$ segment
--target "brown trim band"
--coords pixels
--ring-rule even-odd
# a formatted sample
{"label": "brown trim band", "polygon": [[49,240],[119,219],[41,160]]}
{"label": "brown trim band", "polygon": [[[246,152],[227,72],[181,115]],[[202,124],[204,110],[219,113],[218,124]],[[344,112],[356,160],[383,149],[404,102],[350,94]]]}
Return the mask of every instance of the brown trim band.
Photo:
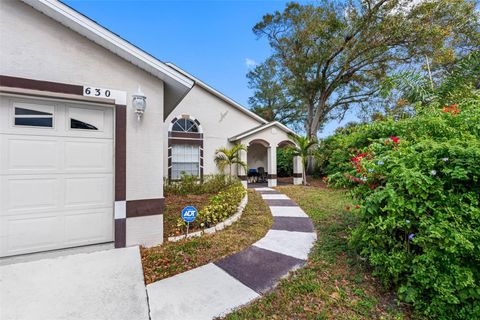
{"label": "brown trim band", "polygon": [[238,178],[242,181],[247,181],[248,178],[247,175],[238,175]]}
{"label": "brown trim band", "polygon": [[117,105],[115,112],[115,180],[115,201],[121,201],[126,199],[126,106],[122,105]]}
{"label": "brown trim band", "polygon": [[0,75],[0,86],[28,89],[43,91],[47,91],[68,94],[83,95],[83,86],[62,83],[29,79],[9,76],[4,75]]}
{"label": "brown trim band", "polygon": [[200,133],[190,132],[183,132],[171,131],[170,134],[171,137],[188,138],[202,139],[203,137],[204,136]]}
{"label": "brown trim band", "polygon": [[268,174],[267,177],[267,179],[277,179],[277,175],[275,174]]}
{"label": "brown trim band", "polygon": [[158,198],[156,199],[130,200],[126,201],[126,217],[128,218],[145,216],[163,214],[164,208],[165,198]]}
{"label": "brown trim band", "polygon": [[293,173],[293,177],[296,178],[302,178],[303,176],[303,174],[301,173]]}
{"label": "brown trim band", "polygon": [[115,237],[114,241],[115,243],[115,248],[121,248],[126,246],[126,220],[127,219],[124,218],[120,219],[115,219]]}
{"label": "brown trim band", "polygon": [[170,138],[169,141],[172,144],[181,144],[196,145],[203,146],[203,140],[199,139],[199,140],[188,139]]}

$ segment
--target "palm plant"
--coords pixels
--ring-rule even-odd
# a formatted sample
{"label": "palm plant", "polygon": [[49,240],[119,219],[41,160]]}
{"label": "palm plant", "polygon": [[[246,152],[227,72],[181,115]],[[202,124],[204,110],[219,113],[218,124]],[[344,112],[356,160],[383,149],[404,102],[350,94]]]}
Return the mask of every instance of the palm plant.
{"label": "palm plant", "polygon": [[242,167],[246,172],[247,168],[247,164],[243,161],[241,159],[240,155],[240,151],[246,151],[247,149],[245,145],[241,144],[236,144],[231,148],[223,147],[219,148],[215,151],[215,155],[214,160],[218,168],[222,171],[224,171],[225,167],[229,166],[229,176],[232,177],[232,166],[235,165]]}
{"label": "palm plant", "polygon": [[302,164],[302,168],[303,184],[307,186],[306,169],[307,165],[309,156],[312,154],[311,149],[313,146],[317,144],[317,141],[311,139],[307,136],[300,136],[292,134],[289,134],[290,139],[295,143],[294,147],[292,146],[294,156],[300,156]]}
{"label": "palm plant", "polygon": [[395,74],[387,78],[382,85],[381,90],[382,96],[387,97],[396,91],[402,99],[404,99],[409,103],[418,103],[425,105],[435,102],[439,105],[442,106],[454,103],[477,94],[480,88],[480,51],[473,51],[468,55],[459,60],[454,66],[439,79],[434,83],[427,74],[418,72],[414,70],[406,70]]}

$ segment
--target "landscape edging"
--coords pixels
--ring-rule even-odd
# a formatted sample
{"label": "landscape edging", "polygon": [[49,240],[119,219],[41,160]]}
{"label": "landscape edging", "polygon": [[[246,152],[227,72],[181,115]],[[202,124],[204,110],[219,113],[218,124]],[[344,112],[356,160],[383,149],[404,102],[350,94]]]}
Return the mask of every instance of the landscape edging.
{"label": "landscape edging", "polygon": [[212,234],[218,231],[223,230],[226,226],[230,226],[240,218],[248,202],[248,191],[241,201],[237,208],[236,213],[214,226],[206,229],[190,233],[188,235],[184,235],[168,237],[167,242],[176,242],[186,238],[197,237],[201,236],[204,234]]}

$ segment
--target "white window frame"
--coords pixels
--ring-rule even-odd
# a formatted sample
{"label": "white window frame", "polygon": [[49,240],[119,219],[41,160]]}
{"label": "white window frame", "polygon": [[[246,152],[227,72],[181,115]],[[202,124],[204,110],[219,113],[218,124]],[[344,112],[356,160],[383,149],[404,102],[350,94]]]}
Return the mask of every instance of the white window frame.
{"label": "white window frame", "polygon": [[[193,144],[172,144],[171,173],[171,180],[180,180],[182,176],[181,172],[185,170],[180,171],[175,169],[175,166],[181,164],[190,164],[197,165],[197,171],[194,176],[190,170],[187,174],[199,178],[200,176],[200,146]],[[190,153],[189,157],[196,156],[196,161],[185,161],[187,157],[187,147],[192,148],[189,150],[197,149],[196,154]],[[175,157],[183,157],[184,161],[179,160]],[[182,151],[185,153],[182,155],[177,153]],[[181,148],[184,150],[177,150]],[[187,159],[190,160],[192,159]]]}

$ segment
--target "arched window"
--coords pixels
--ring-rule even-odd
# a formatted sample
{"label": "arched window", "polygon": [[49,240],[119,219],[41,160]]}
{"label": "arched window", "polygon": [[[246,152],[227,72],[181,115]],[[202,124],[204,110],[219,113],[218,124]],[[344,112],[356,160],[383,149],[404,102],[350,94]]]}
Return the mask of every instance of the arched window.
{"label": "arched window", "polygon": [[199,121],[188,115],[182,115],[172,120],[169,129],[169,138],[168,143],[169,147],[168,168],[168,173],[169,179],[175,180],[180,179],[182,175],[189,175],[203,178],[203,132]]}
{"label": "arched window", "polygon": [[179,132],[193,132],[197,133],[199,132],[198,127],[196,123],[190,119],[184,118],[180,118],[182,119],[175,120],[177,121],[173,124],[172,131]]}

